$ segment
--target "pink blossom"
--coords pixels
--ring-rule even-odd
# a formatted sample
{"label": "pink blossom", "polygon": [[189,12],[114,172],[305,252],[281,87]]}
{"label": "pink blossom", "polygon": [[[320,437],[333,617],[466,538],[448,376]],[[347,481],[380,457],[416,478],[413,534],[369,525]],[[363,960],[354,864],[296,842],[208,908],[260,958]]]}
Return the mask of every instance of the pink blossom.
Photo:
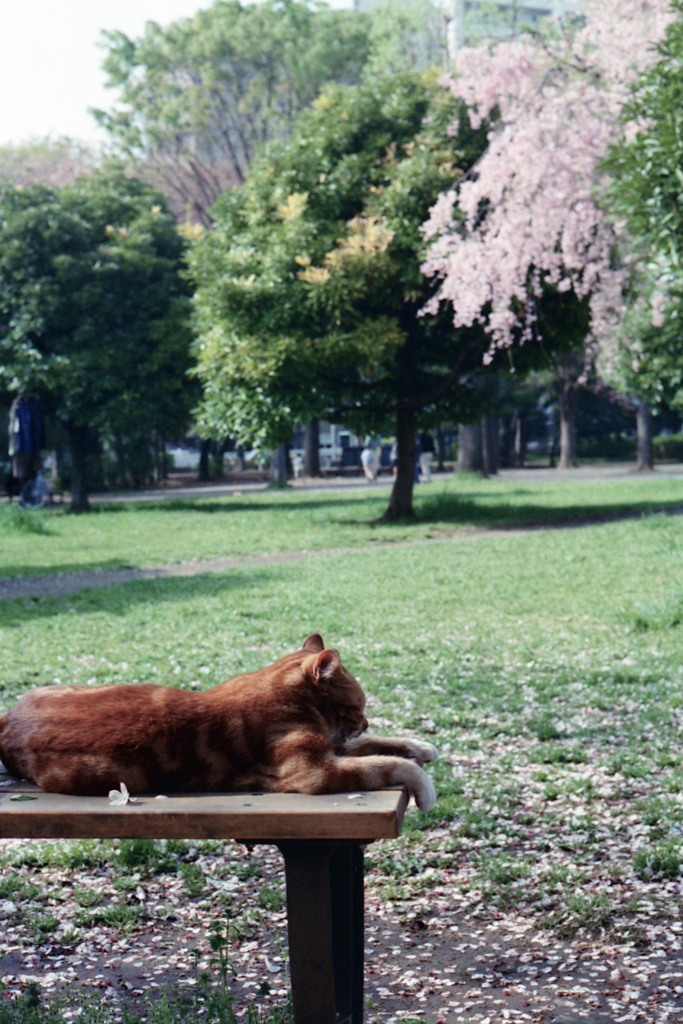
{"label": "pink blossom", "polygon": [[665,309],[670,297],[667,291],[658,287],[654,293],[651,300],[651,309],[652,307],[651,322],[652,326],[659,328],[663,326],[665,322]]}
{"label": "pink blossom", "polygon": [[[440,279],[439,291],[423,312],[434,313],[443,302],[452,304],[455,327],[483,323],[490,334],[492,350],[533,335],[535,312],[530,296],[539,295],[544,283],[554,284],[562,291],[573,289],[579,298],[591,295],[593,335],[609,335],[623,307],[624,268],[613,268],[614,227],[595,201],[595,184],[604,184],[600,163],[623,129],[618,116],[633,82],[656,58],[655,43],[661,39],[671,19],[668,0],[587,0],[585,25],[543,43],[529,37],[460,51],[455,72],[443,82],[469,106],[472,125],[480,126],[496,107],[500,117],[491,128],[488,147],[473,172],[437,201],[423,229],[428,248],[422,272]],[[641,121],[626,130],[631,134],[648,129]],[[479,220],[483,202],[487,204],[486,216]]]}

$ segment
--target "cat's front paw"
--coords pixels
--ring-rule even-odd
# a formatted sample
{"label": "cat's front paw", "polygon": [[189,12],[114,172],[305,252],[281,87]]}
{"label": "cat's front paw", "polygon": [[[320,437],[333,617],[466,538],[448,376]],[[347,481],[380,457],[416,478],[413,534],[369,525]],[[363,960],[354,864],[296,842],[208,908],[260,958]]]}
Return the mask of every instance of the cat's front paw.
{"label": "cat's front paw", "polygon": [[424,777],[420,781],[420,786],[414,789],[413,794],[417,805],[420,810],[425,813],[431,810],[436,805],[437,797],[434,784],[430,776],[423,772]]}
{"label": "cat's front paw", "polygon": [[438,759],[439,755],[439,751],[430,743],[418,740],[409,740],[409,752],[408,756],[413,760],[421,767],[426,763],[432,762]]}

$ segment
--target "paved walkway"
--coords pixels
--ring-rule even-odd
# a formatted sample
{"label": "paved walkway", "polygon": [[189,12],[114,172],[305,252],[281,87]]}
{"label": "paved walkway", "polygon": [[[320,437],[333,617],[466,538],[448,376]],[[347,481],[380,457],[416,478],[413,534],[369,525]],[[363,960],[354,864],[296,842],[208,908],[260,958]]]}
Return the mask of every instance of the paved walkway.
{"label": "paved walkway", "polygon": [[[520,483],[548,483],[560,480],[575,481],[638,480],[647,479],[648,475],[636,472],[634,464],[625,463],[583,465],[571,470],[551,469],[545,466],[519,469],[503,469],[490,479]],[[217,497],[241,492],[266,491],[269,486],[267,482],[233,482],[227,481],[223,483],[195,484],[185,487],[167,487],[133,492],[109,493],[91,496],[90,500],[94,504],[129,501],[149,501],[165,499]],[[393,483],[393,475],[383,474],[371,484],[361,476],[310,478],[290,481],[289,485],[292,490],[312,492],[339,489],[388,489]],[[683,463],[658,464],[652,474],[653,478],[683,478]],[[449,479],[453,473],[438,473],[434,472],[434,483]],[[431,486],[420,484],[417,489]]]}
{"label": "paved walkway", "polygon": [[[90,504],[104,504],[126,502],[140,502],[192,498],[212,498],[231,495],[236,493],[263,492],[269,489],[268,481],[228,481],[218,483],[202,483],[195,481],[185,486],[174,484],[137,491],[111,492],[89,495]],[[560,480],[573,481],[637,480],[647,479],[648,474],[637,473],[633,464],[623,463],[584,465],[570,470],[552,469],[546,466],[528,467],[521,469],[503,469],[490,479],[518,483],[548,483]],[[389,489],[395,477],[383,473],[376,481],[370,483],[360,475],[336,476],[290,480],[288,486],[291,490],[311,492],[344,489],[368,490],[373,489]],[[683,463],[658,464],[652,474],[653,478],[683,478]],[[441,473],[433,472],[433,482],[445,481],[453,475],[452,471]],[[420,484],[418,488],[431,486]]]}

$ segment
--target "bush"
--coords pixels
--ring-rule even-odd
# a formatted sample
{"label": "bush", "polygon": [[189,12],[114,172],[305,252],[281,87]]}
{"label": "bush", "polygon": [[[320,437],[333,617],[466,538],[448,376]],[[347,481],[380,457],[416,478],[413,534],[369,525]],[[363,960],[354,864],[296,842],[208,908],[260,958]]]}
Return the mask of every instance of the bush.
{"label": "bush", "polygon": [[625,461],[634,460],[636,456],[636,438],[625,436],[603,435],[591,437],[579,438],[577,442],[577,453],[580,458],[591,459],[602,459],[608,461]]}
{"label": "bush", "polygon": [[655,461],[666,461],[683,462],[683,434],[670,434],[672,435],[660,436],[653,438],[653,450]]}

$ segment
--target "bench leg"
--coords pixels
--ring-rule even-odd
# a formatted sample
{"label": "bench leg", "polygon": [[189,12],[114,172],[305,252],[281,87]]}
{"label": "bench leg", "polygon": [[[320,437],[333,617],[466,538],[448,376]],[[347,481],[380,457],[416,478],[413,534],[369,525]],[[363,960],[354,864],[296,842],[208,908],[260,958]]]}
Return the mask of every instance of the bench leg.
{"label": "bench leg", "polygon": [[363,850],[355,843],[293,843],[279,844],[285,859],[291,984],[295,1024],[363,1024],[364,909]]}
{"label": "bench leg", "polygon": [[331,892],[336,1004],[339,1021],[349,1020],[353,1024],[362,1024],[364,1006],[364,855],[362,847],[351,843],[338,846],[333,854],[331,864]]}

